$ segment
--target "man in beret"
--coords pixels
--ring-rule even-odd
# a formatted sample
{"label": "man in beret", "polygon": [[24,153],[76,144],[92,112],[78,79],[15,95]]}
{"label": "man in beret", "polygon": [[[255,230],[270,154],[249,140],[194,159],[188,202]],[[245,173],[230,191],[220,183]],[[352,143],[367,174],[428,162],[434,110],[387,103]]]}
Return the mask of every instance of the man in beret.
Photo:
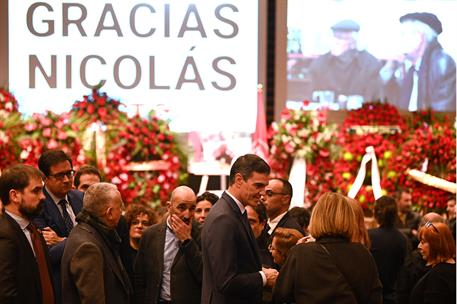
{"label": "man in beret", "polygon": [[456,112],[456,63],[443,49],[437,39],[438,35],[443,31],[441,21],[433,14],[425,12],[410,13],[400,17],[402,32],[402,41],[403,53],[400,61],[388,61],[381,71],[381,75],[386,84],[386,94],[391,102],[396,105],[400,110],[417,111],[428,109],[439,111]]}
{"label": "man in beret", "polygon": [[342,20],[331,26],[332,34],[332,46],[330,51],[320,56],[310,64],[311,90],[313,93],[313,100],[322,99],[321,92],[330,91],[331,98],[333,102],[339,102],[343,107],[354,108],[360,107],[364,101],[372,101],[381,99],[382,83],[379,75],[379,71],[382,65],[378,59],[366,51],[357,49],[358,35],[360,28],[359,24],[352,20]]}

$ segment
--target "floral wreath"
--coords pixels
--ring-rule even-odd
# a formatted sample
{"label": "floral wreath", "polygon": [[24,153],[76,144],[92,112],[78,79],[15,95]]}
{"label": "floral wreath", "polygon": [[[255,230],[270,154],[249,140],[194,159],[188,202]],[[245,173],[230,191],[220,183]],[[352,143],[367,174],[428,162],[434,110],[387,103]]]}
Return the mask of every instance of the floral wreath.
{"label": "floral wreath", "polygon": [[442,211],[446,209],[446,203],[452,194],[443,190],[429,186],[414,180],[407,173],[407,169],[425,169],[426,173],[446,180],[452,182],[456,183],[456,130],[450,121],[450,117],[446,116],[441,118],[435,115],[430,111],[424,111],[414,114],[411,120],[411,125],[415,130],[407,141],[403,144],[399,153],[394,162],[393,167],[398,174],[397,181],[399,185],[412,190],[412,198],[418,209],[433,210]]}
{"label": "floral wreath", "polygon": [[127,116],[124,112],[120,111],[119,108],[122,104],[118,101],[111,98],[105,93],[101,93],[98,88],[93,88],[91,95],[83,95],[83,100],[74,102],[71,111],[73,115],[72,119],[85,126],[87,126],[94,122],[101,122],[106,125],[125,120]]}
{"label": "floral wreath", "polygon": [[72,158],[73,166],[77,167],[85,163],[86,158],[81,147],[81,143],[78,137],[79,125],[70,121],[70,113],[55,114],[49,110],[43,114],[35,113],[24,121],[24,133],[16,138],[20,151],[20,160],[24,163],[32,165],[37,165],[38,157],[44,152],[53,149],[61,149]]}
{"label": "floral wreath", "polygon": [[14,142],[14,139],[22,130],[20,113],[18,111],[18,103],[14,95],[5,89],[0,89],[0,164],[0,170],[17,162],[18,150]]}
{"label": "floral wreath", "polygon": [[[373,146],[375,151],[381,180],[380,182],[383,194],[395,192],[397,172],[392,167],[397,150],[401,142],[403,142],[407,134],[407,126],[405,120],[394,106],[387,103],[374,102],[364,103],[360,109],[349,111],[343,123],[338,137],[341,150],[339,160],[335,163],[333,171],[334,175],[333,180],[336,191],[347,195],[356,178],[365,149],[369,146]],[[364,183],[358,193],[356,198],[364,208],[369,208],[374,202],[374,198],[371,183],[371,170],[367,167],[367,174]],[[371,168],[370,162],[368,165]]]}
{"label": "floral wreath", "polygon": [[121,128],[111,143],[111,147],[107,154],[106,178],[118,186],[125,200],[129,203],[139,201],[154,206],[165,203],[169,197],[170,191],[186,178],[186,160],[178,145],[176,137],[170,130],[167,122],[157,118],[152,112],[148,120],[137,116],[127,119],[127,123]]}
{"label": "floral wreath", "polygon": [[284,109],[281,113],[281,119],[279,123],[273,122],[269,131],[270,155],[269,162],[274,176],[281,177],[287,177],[291,168],[293,160],[296,156],[305,158],[307,162],[307,180],[305,198],[313,204],[317,199],[318,195],[330,190],[332,172],[331,155],[334,155],[335,143],[335,135],[336,126],[333,124],[327,124],[327,111],[309,111],[288,109]]}

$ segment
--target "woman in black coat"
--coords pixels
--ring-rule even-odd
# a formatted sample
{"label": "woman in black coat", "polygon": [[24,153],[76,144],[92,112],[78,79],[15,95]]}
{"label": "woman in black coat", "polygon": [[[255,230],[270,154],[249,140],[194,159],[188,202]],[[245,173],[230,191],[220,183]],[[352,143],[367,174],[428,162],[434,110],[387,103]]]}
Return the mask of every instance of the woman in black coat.
{"label": "woman in black coat", "polygon": [[456,266],[455,262],[456,246],[451,232],[448,226],[443,223],[436,223],[428,222],[420,229],[419,236],[420,243],[418,247],[423,257],[430,269],[417,283],[413,289],[411,294],[410,303],[438,303],[443,304],[452,303],[456,303]]}
{"label": "woman in black coat", "polygon": [[354,209],[350,206],[349,198],[336,193],[326,193],[320,197],[313,210],[310,222],[310,233],[316,240],[315,242],[300,244],[292,248],[288,257],[281,269],[275,286],[273,295],[274,303],[382,303],[382,288],[374,260],[367,248],[360,243],[351,242],[356,235],[360,234],[360,229]]}

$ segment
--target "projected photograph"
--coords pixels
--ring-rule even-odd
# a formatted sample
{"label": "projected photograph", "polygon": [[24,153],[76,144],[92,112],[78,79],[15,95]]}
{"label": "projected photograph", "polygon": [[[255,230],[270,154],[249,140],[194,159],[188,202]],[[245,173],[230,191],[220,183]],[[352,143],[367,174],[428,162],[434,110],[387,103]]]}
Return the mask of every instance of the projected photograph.
{"label": "projected photograph", "polygon": [[430,108],[436,111],[449,112],[456,112],[456,94],[457,20],[453,15],[457,8],[457,1],[428,0],[424,1],[338,1],[334,0],[314,1],[288,0],[287,31],[287,107],[292,108],[316,109],[324,107],[334,110],[348,110],[360,108],[364,102],[381,100],[393,104],[401,111],[416,111]]}

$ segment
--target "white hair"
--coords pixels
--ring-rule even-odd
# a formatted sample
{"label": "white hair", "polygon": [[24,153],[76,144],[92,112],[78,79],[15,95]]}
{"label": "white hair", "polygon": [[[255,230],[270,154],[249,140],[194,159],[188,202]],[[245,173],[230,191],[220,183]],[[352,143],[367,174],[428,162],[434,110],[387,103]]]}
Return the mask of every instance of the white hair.
{"label": "white hair", "polygon": [[87,190],[84,195],[83,204],[84,209],[88,212],[97,217],[102,217],[108,207],[110,207],[110,204],[116,196],[120,195],[120,194],[117,188],[114,184],[103,182],[99,183],[96,183],[90,186]]}
{"label": "white hair", "polygon": [[405,24],[407,23],[413,25],[414,29],[418,32],[424,34],[424,36],[427,42],[429,42],[433,40],[438,36],[437,32],[433,29],[427,24],[418,20],[407,20],[401,23]]}

